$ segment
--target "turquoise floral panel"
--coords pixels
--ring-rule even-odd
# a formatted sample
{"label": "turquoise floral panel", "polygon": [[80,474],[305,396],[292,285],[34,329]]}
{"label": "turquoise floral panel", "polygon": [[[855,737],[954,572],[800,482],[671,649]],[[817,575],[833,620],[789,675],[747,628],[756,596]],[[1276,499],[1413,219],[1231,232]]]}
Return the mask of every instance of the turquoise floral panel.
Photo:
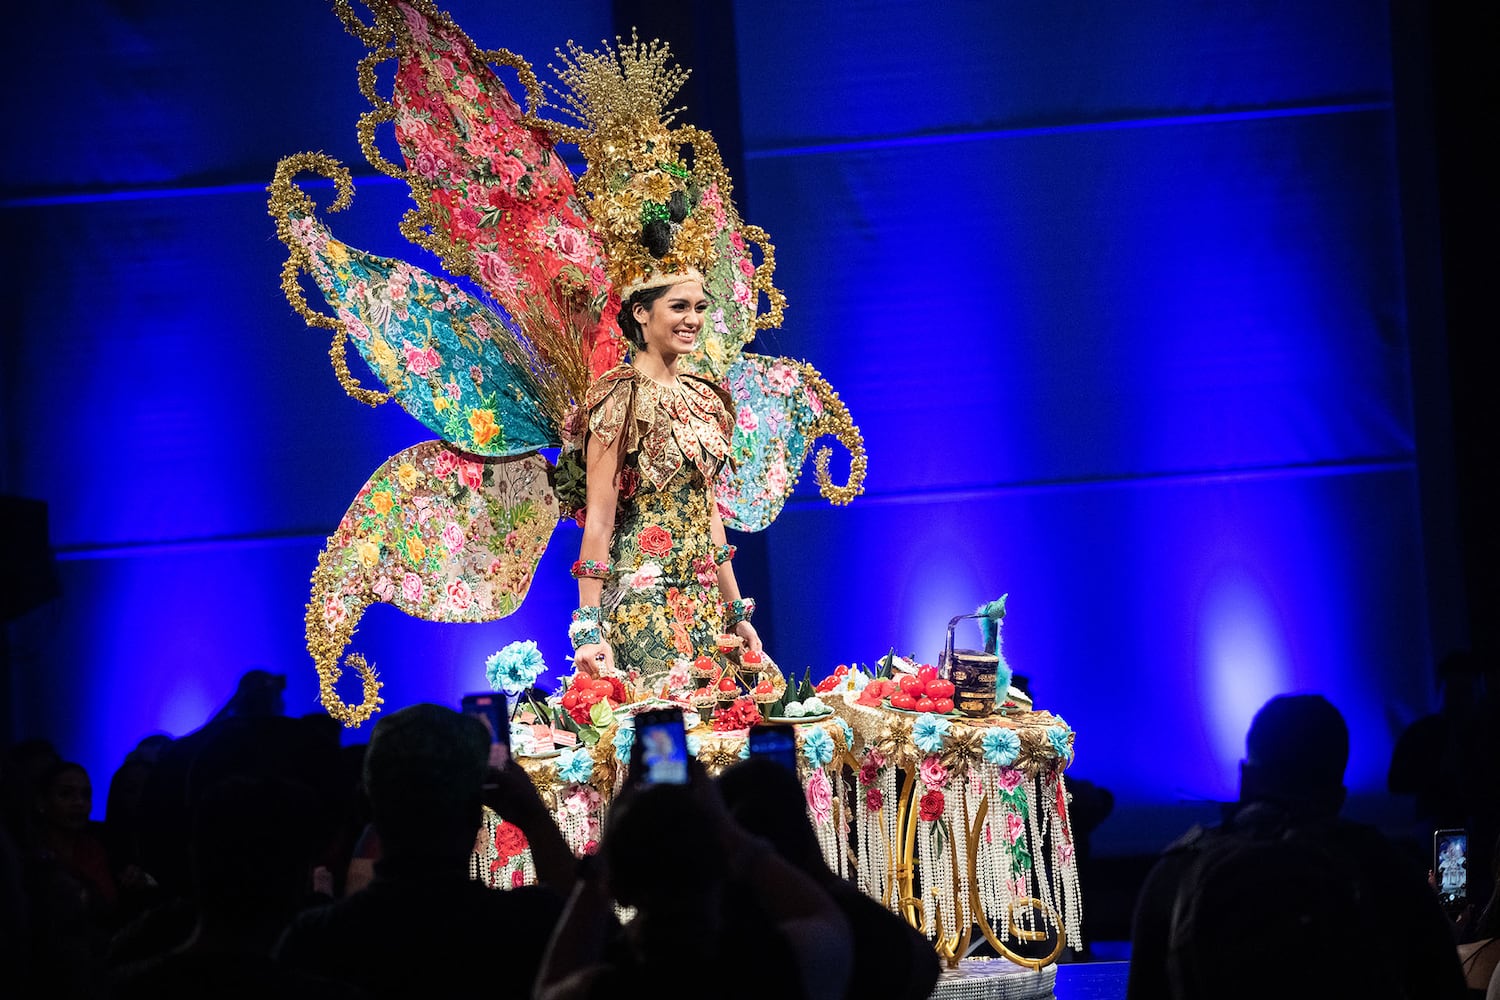
{"label": "turquoise floral panel", "polygon": [[732,400],[734,424],[730,461],[715,483],[723,523],[738,530],[757,531],[769,525],[780,512],[797,483],[824,410],[822,402],[810,386],[802,363],[788,359],[746,354],[729,367],[725,383]]}
{"label": "turquoise floral panel", "polygon": [[543,397],[525,354],[503,317],[479,303],[458,286],[407,263],[369,254],[344,244],[313,218],[294,215],[290,221],[293,237],[309,253],[311,274],[363,359],[408,412],[428,428],[467,453],[483,456],[514,456],[561,444],[560,429],[538,402]]}

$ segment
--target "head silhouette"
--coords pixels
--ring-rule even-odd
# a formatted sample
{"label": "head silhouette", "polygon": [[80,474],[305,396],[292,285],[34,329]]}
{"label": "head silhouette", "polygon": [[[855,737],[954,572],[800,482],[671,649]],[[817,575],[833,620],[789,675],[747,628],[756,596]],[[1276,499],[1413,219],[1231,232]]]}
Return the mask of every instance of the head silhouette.
{"label": "head silhouette", "polygon": [[413,856],[448,858],[467,857],[481,821],[482,787],[487,767],[489,742],[484,726],[475,718],[435,704],[420,704],[399,710],[381,719],[374,728],[364,762],[364,782],[385,858],[394,859]]}
{"label": "head silhouette", "polygon": [[1256,713],[1247,735],[1247,756],[1241,764],[1241,802],[1270,801],[1296,813],[1333,816],[1341,809],[1345,796],[1343,778],[1349,755],[1348,727],[1338,709],[1320,694],[1275,696]]}

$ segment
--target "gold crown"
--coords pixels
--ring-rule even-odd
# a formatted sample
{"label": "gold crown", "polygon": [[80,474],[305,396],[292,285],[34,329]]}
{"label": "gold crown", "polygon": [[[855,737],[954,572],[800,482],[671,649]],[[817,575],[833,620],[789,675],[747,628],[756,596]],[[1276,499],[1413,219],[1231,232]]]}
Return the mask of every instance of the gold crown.
{"label": "gold crown", "polygon": [[[731,184],[712,136],[692,126],[670,127],[678,110],[667,107],[689,75],[688,69],[670,65],[670,48],[658,39],[644,44],[633,31],[629,45],[617,36],[616,47],[588,53],[572,42],[555,52],[563,66],[550,66],[562,86],[545,85],[549,96],[541,103],[573,119],[576,125],[549,119],[534,119],[558,141],[575,143],[588,164],[576,187],[590,198],[589,211],[604,241],[611,280],[624,299],[636,290],[677,280],[684,274],[702,278],[713,268],[725,230],[742,228],[729,203]],[[703,196],[713,191],[730,212],[723,226],[702,205]]]}

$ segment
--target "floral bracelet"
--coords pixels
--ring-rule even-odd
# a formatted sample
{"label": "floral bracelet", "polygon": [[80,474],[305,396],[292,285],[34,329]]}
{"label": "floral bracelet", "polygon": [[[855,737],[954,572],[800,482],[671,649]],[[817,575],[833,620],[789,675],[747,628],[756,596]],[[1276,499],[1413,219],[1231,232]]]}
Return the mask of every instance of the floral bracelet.
{"label": "floral bracelet", "polygon": [[575,578],[583,578],[604,579],[610,576],[612,572],[612,566],[607,562],[589,559],[579,559],[572,564],[571,575]]}
{"label": "floral bracelet", "polygon": [[742,598],[729,602],[726,608],[726,627],[730,628],[741,622],[749,622],[754,614],[756,603],[752,598]]}
{"label": "floral bracelet", "polygon": [[570,642],[575,651],[583,646],[603,642],[603,631],[601,609],[596,606],[586,606],[575,609],[568,630]]}
{"label": "floral bracelet", "polygon": [[713,557],[715,565],[722,565],[732,560],[736,554],[737,548],[731,544],[724,544],[717,549],[714,553]]}

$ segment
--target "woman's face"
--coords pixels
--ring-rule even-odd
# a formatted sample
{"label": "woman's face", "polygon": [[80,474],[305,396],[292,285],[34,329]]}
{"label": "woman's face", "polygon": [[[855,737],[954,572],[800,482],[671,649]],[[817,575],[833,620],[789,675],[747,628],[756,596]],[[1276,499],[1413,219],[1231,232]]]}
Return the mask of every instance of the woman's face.
{"label": "woman's face", "polygon": [[91,811],[91,786],[87,774],[80,769],[68,768],[56,776],[44,792],[39,805],[43,820],[48,824],[66,830],[77,831],[87,827]]}
{"label": "woman's face", "polygon": [[634,316],[641,326],[646,351],[668,360],[695,351],[707,308],[707,300],[699,281],[687,280],[672,286],[648,307],[639,305],[634,307]]}

